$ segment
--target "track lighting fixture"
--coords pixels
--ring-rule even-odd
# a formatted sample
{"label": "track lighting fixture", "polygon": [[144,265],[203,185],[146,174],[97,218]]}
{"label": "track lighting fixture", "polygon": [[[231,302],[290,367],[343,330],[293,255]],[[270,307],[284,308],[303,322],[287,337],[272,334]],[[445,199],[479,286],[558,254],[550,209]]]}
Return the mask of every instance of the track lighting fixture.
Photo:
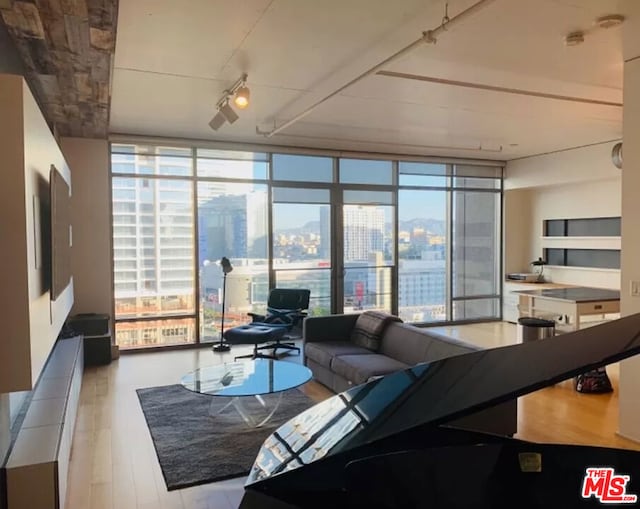
{"label": "track lighting fixture", "polygon": [[244,109],[249,105],[250,91],[246,85],[247,75],[245,72],[233,85],[232,87],[224,91],[223,95],[216,104],[217,113],[208,124],[212,129],[217,131],[225,122],[234,123],[239,117],[228,102],[233,97],[234,104],[239,108]]}

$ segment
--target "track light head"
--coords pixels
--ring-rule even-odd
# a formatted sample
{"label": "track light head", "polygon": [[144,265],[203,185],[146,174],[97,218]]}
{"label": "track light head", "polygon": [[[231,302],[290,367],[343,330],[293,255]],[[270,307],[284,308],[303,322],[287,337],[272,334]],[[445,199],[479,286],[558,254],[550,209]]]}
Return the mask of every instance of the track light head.
{"label": "track light head", "polygon": [[250,95],[250,91],[248,87],[244,84],[236,90],[234,101],[235,105],[239,108],[242,109],[246,108],[249,104]]}
{"label": "track light head", "polygon": [[217,131],[226,121],[226,120],[224,116],[219,110],[209,123],[209,125],[213,130]]}
{"label": "track light head", "polygon": [[220,106],[219,111],[230,124],[234,123],[239,117],[237,114],[229,104],[227,100],[225,103]]}

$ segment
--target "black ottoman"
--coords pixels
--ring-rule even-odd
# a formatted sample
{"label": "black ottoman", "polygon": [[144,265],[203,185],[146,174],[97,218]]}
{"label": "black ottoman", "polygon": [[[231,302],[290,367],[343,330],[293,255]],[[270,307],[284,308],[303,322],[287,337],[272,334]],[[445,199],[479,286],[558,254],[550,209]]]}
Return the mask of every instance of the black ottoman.
{"label": "black ottoman", "polygon": [[251,324],[236,327],[226,330],[223,335],[224,339],[230,344],[234,345],[245,344],[254,344],[254,349],[252,354],[244,355],[235,357],[235,359],[244,358],[261,358],[278,359],[274,351],[272,355],[262,353],[258,351],[258,345],[272,341],[276,341],[283,337],[287,331],[285,327]]}

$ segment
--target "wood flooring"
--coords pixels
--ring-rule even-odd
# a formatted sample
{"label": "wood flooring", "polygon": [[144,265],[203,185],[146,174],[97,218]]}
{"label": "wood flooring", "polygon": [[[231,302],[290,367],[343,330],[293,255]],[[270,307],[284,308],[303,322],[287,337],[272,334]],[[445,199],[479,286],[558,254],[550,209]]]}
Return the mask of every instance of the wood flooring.
{"label": "wood flooring", "polygon": [[[74,437],[66,509],[236,509],[243,495],[243,478],[167,492],[149,432],[135,392],[139,388],[178,383],[182,375],[199,367],[232,360],[234,356],[244,353],[243,348],[235,347],[231,353],[215,354],[209,349],[185,350],[124,355],[107,366],[87,369],[84,376],[80,407]],[[616,436],[618,421],[617,364],[607,368],[616,390],[609,395],[589,395],[576,393],[569,381],[519,399],[518,438],[540,442],[599,445],[640,450],[640,444]],[[485,347],[507,345],[515,342],[516,326],[503,322],[438,328],[436,330]],[[333,394],[318,383],[310,382],[302,389],[315,400],[320,401]],[[293,355],[289,360],[295,362],[300,360]]]}

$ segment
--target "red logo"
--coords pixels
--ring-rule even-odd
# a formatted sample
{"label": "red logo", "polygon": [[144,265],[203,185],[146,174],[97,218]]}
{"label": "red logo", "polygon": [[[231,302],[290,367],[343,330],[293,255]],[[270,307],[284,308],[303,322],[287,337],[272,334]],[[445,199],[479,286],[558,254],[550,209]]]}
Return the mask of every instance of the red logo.
{"label": "red logo", "polygon": [[627,494],[626,489],[627,484],[630,479],[630,475],[619,475],[615,474],[614,469],[609,467],[603,467],[599,468],[587,468],[582,487],[582,498],[588,499],[593,496],[598,499],[601,503],[608,504],[637,503],[637,495],[633,494]]}

